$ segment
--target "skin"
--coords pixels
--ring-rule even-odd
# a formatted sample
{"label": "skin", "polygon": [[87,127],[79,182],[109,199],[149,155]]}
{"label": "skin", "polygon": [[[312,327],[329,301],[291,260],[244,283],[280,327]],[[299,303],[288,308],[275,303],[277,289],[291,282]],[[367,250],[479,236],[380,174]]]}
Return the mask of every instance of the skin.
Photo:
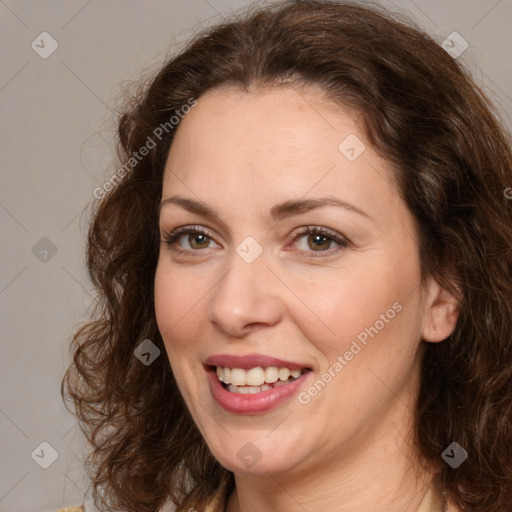
{"label": "skin", "polygon": [[[201,225],[211,233],[211,239],[185,234],[172,245],[162,242],[155,280],[156,314],[172,369],[192,415],[214,456],[235,475],[236,488],[227,503],[226,512],[369,511],[416,512],[433,475],[420,470],[411,437],[413,411],[418,389],[420,363],[425,342],[442,342],[454,329],[458,312],[456,299],[431,278],[424,288],[420,288],[420,268],[413,217],[397,194],[391,166],[367,143],[357,115],[330,103],[315,87],[284,86],[272,89],[254,89],[247,93],[230,87],[206,92],[179,126],[165,167],[162,199],[177,195],[206,203],[217,212],[220,220],[193,213],[173,203],[161,209],[160,226],[162,241],[168,232],[180,226]],[[303,363],[313,369],[301,391],[306,390],[347,351],[360,332],[373,325],[397,302],[403,307],[307,405],[294,397],[268,412],[241,416],[223,410],[212,397],[202,363],[208,356],[222,353],[241,355],[257,353]],[[276,221],[269,220],[270,207],[287,200],[320,198],[330,194],[363,210],[369,217],[335,206],[321,207]],[[320,251],[313,242],[315,235],[296,234],[302,226],[322,226],[350,240],[346,247],[320,239]],[[249,235],[263,247],[263,253],[250,264],[237,254],[236,247]],[[355,161],[349,160],[337,147],[351,133],[367,146]],[[256,464],[249,468],[236,454],[249,441],[262,455]]]}

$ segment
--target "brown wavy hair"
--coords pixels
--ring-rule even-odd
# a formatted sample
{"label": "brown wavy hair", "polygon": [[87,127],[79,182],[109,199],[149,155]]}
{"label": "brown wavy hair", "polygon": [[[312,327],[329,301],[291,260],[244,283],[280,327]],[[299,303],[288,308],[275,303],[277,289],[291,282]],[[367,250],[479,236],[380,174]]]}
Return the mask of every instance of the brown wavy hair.
{"label": "brown wavy hair", "polygon": [[[252,87],[319,85],[330,99],[363,115],[366,138],[393,167],[401,196],[416,219],[423,280],[432,275],[461,301],[455,332],[441,343],[426,343],[422,367],[421,386],[415,414],[415,439],[421,461],[436,469],[433,481],[445,504],[449,498],[461,511],[504,512],[512,503],[512,203],[506,191],[512,184],[512,157],[507,132],[488,99],[463,66],[411,22],[380,7],[347,2],[305,0],[252,7],[200,32],[133,93],[118,121],[118,158],[122,166],[152,137],[157,143],[95,207],[88,235],[87,264],[97,297],[91,320],[77,329],[72,342],[73,361],[63,378],[62,393],[92,446],[87,465],[98,506],[129,512],[155,512],[170,498],[179,512],[194,509],[221,510],[234,485],[233,473],[222,467],[209,450],[190,415],[173,376],[155,318],[153,289],[160,244],[158,213],[165,163],[176,129],[168,129],[158,141],[153,132],[191,100],[216,87],[235,86],[247,92]],[[440,453],[455,440],[468,452],[469,459],[455,470],[443,461]],[[134,349],[146,338],[159,347],[163,354],[147,368],[134,355]]]}

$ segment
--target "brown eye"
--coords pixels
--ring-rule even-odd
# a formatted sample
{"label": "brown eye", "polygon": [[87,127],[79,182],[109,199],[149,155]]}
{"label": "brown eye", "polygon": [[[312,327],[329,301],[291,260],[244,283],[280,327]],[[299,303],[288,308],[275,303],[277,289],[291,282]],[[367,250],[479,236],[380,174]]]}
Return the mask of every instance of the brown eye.
{"label": "brown eye", "polygon": [[326,236],[321,234],[316,234],[312,235],[308,235],[307,240],[308,238],[308,245],[311,249],[315,251],[320,250],[325,250],[330,248],[330,245],[333,240]]}
{"label": "brown eye", "polygon": [[190,246],[194,249],[200,249],[207,248],[209,244],[210,240],[209,239],[206,235],[199,233],[195,233],[197,234],[190,234],[188,237],[188,242]]}
{"label": "brown eye", "polygon": [[210,233],[202,227],[196,226],[188,226],[186,227],[181,227],[171,232],[164,235],[164,242],[174,250],[178,252],[200,253],[204,249],[209,249],[211,243],[215,243]]}
{"label": "brown eye", "polygon": [[308,226],[302,229],[296,236],[294,244],[300,252],[310,256],[329,256],[344,249],[349,246],[350,242],[342,235],[323,227]]}

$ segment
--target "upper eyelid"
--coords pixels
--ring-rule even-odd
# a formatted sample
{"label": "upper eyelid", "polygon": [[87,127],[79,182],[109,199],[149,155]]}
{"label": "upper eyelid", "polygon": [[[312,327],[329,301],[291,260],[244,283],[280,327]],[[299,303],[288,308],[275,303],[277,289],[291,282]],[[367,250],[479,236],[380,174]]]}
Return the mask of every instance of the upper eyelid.
{"label": "upper eyelid", "polygon": [[[351,241],[345,235],[325,226],[313,225],[305,225],[295,229],[292,235],[292,241],[293,241],[313,233],[319,233],[329,238],[339,246],[351,244]],[[164,231],[164,238],[167,239],[174,238],[174,243],[180,238],[185,235],[194,233],[203,234],[209,238],[214,242],[218,244],[210,229],[200,225],[183,225],[168,231]],[[188,249],[183,249],[186,251],[191,251]],[[329,252],[327,251],[317,251],[320,252]]]}
{"label": "upper eyelid", "polygon": [[[213,239],[215,238],[214,232],[210,229],[202,225],[189,224],[191,225],[184,225],[171,229],[160,228],[163,237],[169,237],[177,233],[186,234],[190,231],[207,232],[209,237]],[[294,229],[295,236],[308,234],[307,229],[325,232],[326,235],[346,239],[348,242],[348,238],[344,234],[340,233],[333,229],[318,225],[312,224],[304,225]]]}
{"label": "upper eyelid", "polygon": [[[188,230],[201,229],[206,232],[208,232],[210,236],[214,241],[216,237],[215,233],[218,232],[201,224],[183,224],[171,229],[169,229],[164,226],[160,227],[160,231],[163,237],[167,237],[181,230],[183,235]],[[232,240],[230,232],[228,230],[225,234],[221,232],[220,235],[221,237],[226,239],[228,243]],[[224,231],[223,228],[221,231]]]}
{"label": "upper eyelid", "polygon": [[[215,228],[228,243],[232,243],[232,238],[233,232],[226,223],[215,214],[202,213],[190,210],[182,206],[187,211],[191,213],[195,217],[202,218],[197,222],[204,222],[205,218],[209,223],[213,224]],[[326,204],[320,206],[307,209],[288,215],[280,216],[272,221],[270,231],[274,229],[279,224],[283,224],[294,223],[303,218],[307,222],[307,215],[323,209],[332,205]],[[163,214],[161,209],[159,220],[164,226],[167,222],[167,214]],[[338,235],[350,242],[350,240],[341,233]],[[361,212],[363,216],[370,218],[367,214]],[[329,229],[336,235],[337,230]],[[342,209],[348,210],[351,208],[346,206]],[[172,202],[169,204],[178,204]],[[310,202],[314,203],[315,199]],[[188,203],[188,200],[184,202]],[[162,231],[166,231],[164,228]]]}

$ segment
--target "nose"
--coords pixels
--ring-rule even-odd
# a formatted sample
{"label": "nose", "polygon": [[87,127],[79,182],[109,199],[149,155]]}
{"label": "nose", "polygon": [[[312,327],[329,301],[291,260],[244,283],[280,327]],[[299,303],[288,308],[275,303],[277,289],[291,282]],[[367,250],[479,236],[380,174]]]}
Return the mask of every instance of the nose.
{"label": "nose", "polygon": [[249,263],[234,252],[230,262],[229,270],[220,280],[215,287],[210,299],[209,312],[210,321],[219,329],[232,337],[242,337],[256,328],[262,328],[277,325],[283,316],[284,306],[280,296],[283,291],[282,284],[268,267],[264,252],[254,262]]}

